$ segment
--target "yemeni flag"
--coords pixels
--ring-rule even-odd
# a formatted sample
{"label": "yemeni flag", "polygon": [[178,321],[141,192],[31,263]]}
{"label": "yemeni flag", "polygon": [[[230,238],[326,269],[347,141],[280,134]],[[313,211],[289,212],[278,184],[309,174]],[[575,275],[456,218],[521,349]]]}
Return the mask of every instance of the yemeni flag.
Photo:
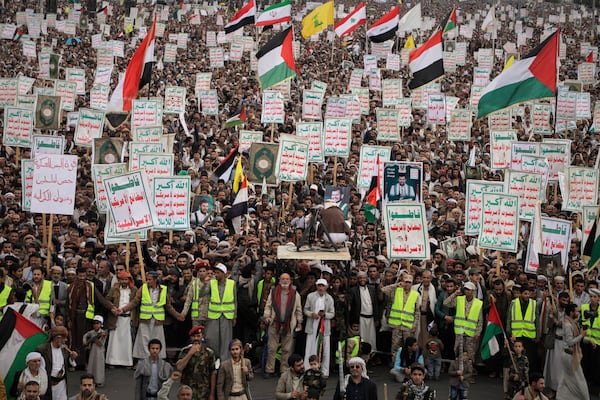
{"label": "yemeni flag", "polygon": [[132,57],[123,76],[119,80],[118,84],[111,96],[107,109],[109,111],[130,111],[132,108],[132,101],[137,97],[138,91],[151,81],[152,68],[156,61],[154,53],[156,26],[156,16],[148,33]]}
{"label": "yemeni flag", "polygon": [[248,197],[247,180],[245,176],[242,176],[241,186],[239,192],[238,192],[234,201],[226,216],[225,221],[234,231],[238,235],[241,231],[241,217],[247,213],[248,207]]}
{"label": "yemeni flag", "polygon": [[454,6],[452,10],[449,14],[443,21],[441,25],[444,34],[451,30],[455,29],[457,26],[457,21],[456,6]]}
{"label": "yemeni flag", "polygon": [[345,36],[350,34],[359,26],[366,23],[366,6],[365,2],[361,2],[351,13],[349,13],[346,17],[339,21],[334,25],[334,30],[338,37],[342,38]]}
{"label": "yemeni flag", "polygon": [[215,181],[222,179],[226,182],[228,182],[231,176],[231,173],[233,169],[235,158],[238,153],[239,145],[230,151],[230,152],[221,162],[219,166],[215,169],[211,178]]}
{"label": "yemeni flag", "polygon": [[267,89],[279,83],[292,78],[296,76],[296,69],[292,46],[293,38],[292,26],[290,26],[271,38],[256,54],[258,61],[258,71],[260,83],[263,90]]}
{"label": "yemeni flag", "polygon": [[96,14],[105,13],[103,14],[108,15],[109,11],[109,6],[107,5],[103,7],[96,11]]}
{"label": "yemeni flag", "polygon": [[378,221],[380,215],[379,208],[379,203],[381,200],[381,165],[380,156],[381,155],[377,154],[376,165],[377,163],[376,174],[372,176],[370,187],[368,193],[366,197],[365,212],[365,216],[368,222],[374,222]]}
{"label": "yemeni flag", "polygon": [[10,308],[6,307],[0,325],[0,375],[3,379],[6,388],[11,388],[17,371],[25,369],[27,366],[25,361],[27,354],[33,351],[40,345],[46,342],[48,335],[42,331],[39,327],[19,313]]}
{"label": "yemeni flag", "polygon": [[481,118],[489,114],[503,109],[513,105],[536,99],[555,97],[557,90],[557,68],[560,34],[560,28],[555,33],[551,35],[528,55],[524,58],[513,63],[511,67],[501,73],[485,88],[479,101],[477,118]]}
{"label": "yemeni flag", "polygon": [[394,38],[398,29],[400,7],[397,6],[389,12],[371,26],[367,31],[367,35],[372,42],[377,43],[381,43]]}
{"label": "yemeni flag", "polygon": [[245,124],[247,120],[246,110],[245,109],[245,104],[242,108],[241,112],[230,118],[225,122],[224,126],[225,128],[229,128]]}
{"label": "yemeni flag", "polygon": [[431,38],[420,47],[412,51],[409,56],[409,66],[412,73],[413,77],[408,86],[412,90],[420,87],[444,75],[443,58],[442,31],[440,29],[431,36]]}
{"label": "yemeni flag", "polygon": [[277,3],[265,8],[256,20],[255,25],[258,26],[271,26],[278,23],[291,22],[291,5],[290,0],[284,0],[283,2]]}
{"label": "yemeni flag", "polygon": [[497,335],[504,334],[503,325],[498,313],[495,303],[492,297],[491,306],[488,317],[488,321],[482,341],[481,350],[481,355],[483,360],[489,359],[500,351],[500,345],[497,339]]}
{"label": "yemeni flag", "polygon": [[242,28],[247,25],[254,24],[255,22],[256,11],[255,4],[254,0],[250,0],[247,4],[242,7],[224,27],[225,33],[228,34],[236,31]]}

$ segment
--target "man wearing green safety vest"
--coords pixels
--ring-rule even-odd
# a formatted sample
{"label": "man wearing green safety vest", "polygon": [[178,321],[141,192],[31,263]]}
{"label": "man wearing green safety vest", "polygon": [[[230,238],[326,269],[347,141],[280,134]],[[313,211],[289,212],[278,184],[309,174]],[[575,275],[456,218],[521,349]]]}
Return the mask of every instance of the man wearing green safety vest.
{"label": "man wearing green safety vest", "polygon": [[207,270],[209,266],[208,260],[198,260],[195,264],[195,268],[197,272],[196,278],[193,278],[187,288],[186,295],[186,300],[183,308],[181,314],[184,318],[187,314],[189,310],[191,313],[192,326],[205,326],[207,317],[208,307],[208,297],[201,295],[203,288],[208,285],[210,281],[210,277]]}
{"label": "man wearing green safety vest", "polygon": [[399,282],[382,288],[382,292],[385,296],[386,308],[386,315],[388,323],[392,328],[392,360],[395,360],[397,350],[404,345],[404,340],[410,336],[414,336],[416,331],[420,315],[420,297],[418,292],[412,289],[413,277],[406,271],[400,274]]}
{"label": "man wearing green safety vest", "polygon": [[[43,327],[47,322],[49,315],[51,303],[52,287],[51,281],[46,280],[44,279],[45,271],[41,266],[35,266],[31,268],[32,279],[29,283],[30,288],[26,293],[25,303],[39,304],[40,308],[37,314],[32,315],[34,321],[38,326]],[[93,318],[93,313],[90,319]]]}
{"label": "man wearing green safety vest", "polygon": [[[462,353],[467,352],[469,356],[466,362],[465,370],[472,370],[473,358],[476,352],[483,325],[483,314],[482,316],[483,301],[473,297],[477,288],[473,282],[468,282],[464,284],[462,291],[456,291],[444,300],[444,306],[450,308],[456,308],[456,313],[453,318],[454,326],[454,330],[456,337],[454,350],[456,355],[460,353],[460,346],[462,340]],[[474,383],[472,378],[470,383]]]}
{"label": "man wearing green safety vest", "polygon": [[511,342],[515,342],[516,338],[520,338],[523,344],[529,360],[530,372],[542,372],[536,355],[537,349],[537,344],[539,341],[539,313],[537,301],[530,298],[530,294],[535,295],[535,291],[526,286],[522,288],[520,298],[513,299],[509,308],[507,317],[506,332],[507,336],[511,338]]}
{"label": "man wearing green safety vest", "polygon": [[4,272],[1,268],[0,271],[0,321],[2,318],[2,314],[3,316],[4,309],[8,303],[9,296],[12,289],[10,286],[5,284],[5,277]]}
{"label": "man wearing green safety vest", "polygon": [[588,341],[582,341],[581,347],[583,356],[582,363],[583,370],[586,378],[592,384],[600,382],[600,374],[597,373],[600,369],[600,317],[599,313],[600,309],[599,305],[600,299],[600,289],[594,288],[588,289],[590,299],[590,303],[581,305],[581,327],[587,326],[587,337]]}
{"label": "man wearing green safety vest", "polygon": [[274,268],[269,265],[263,269],[264,274],[263,278],[257,284],[256,293],[257,297],[258,311],[258,315],[260,316],[264,314],[265,307],[270,294],[272,289],[275,285],[276,280],[274,276]]}
{"label": "man wearing green safety vest", "polygon": [[237,302],[235,286],[235,282],[231,279],[227,279],[227,268],[223,263],[218,263],[213,268],[216,279],[211,280],[202,290],[201,295],[209,296],[208,311],[206,325],[206,337],[208,346],[214,350],[217,357],[223,361],[230,358],[230,354],[228,349],[228,345],[232,338],[232,330],[236,323],[237,315]]}
{"label": "man wearing green safety vest", "polygon": [[137,290],[136,295],[127,305],[116,310],[116,314],[126,314],[130,312],[139,305],[139,318],[140,322],[134,344],[133,353],[134,358],[142,359],[149,355],[148,350],[148,344],[151,339],[159,339],[163,345],[160,352],[160,358],[166,358],[165,339],[163,326],[167,312],[177,319],[181,319],[181,315],[172,307],[167,295],[167,289],[165,285],[160,285],[158,280],[159,276],[155,271],[146,272],[146,282]]}

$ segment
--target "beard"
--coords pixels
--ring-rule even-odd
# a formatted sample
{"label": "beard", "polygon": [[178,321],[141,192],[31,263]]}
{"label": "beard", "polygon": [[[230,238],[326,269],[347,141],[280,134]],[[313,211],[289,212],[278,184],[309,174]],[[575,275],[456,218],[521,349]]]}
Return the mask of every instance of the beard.
{"label": "beard", "polygon": [[284,289],[286,289],[290,287],[290,284],[281,284],[281,287]]}

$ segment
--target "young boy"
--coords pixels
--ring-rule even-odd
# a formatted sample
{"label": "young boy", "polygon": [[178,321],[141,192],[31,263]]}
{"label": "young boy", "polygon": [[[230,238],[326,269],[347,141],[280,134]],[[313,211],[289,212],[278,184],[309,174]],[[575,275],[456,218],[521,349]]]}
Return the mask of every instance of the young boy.
{"label": "young boy", "polygon": [[438,330],[435,326],[430,329],[430,337],[425,344],[426,352],[427,365],[428,379],[433,379],[437,381],[440,379],[441,366],[442,362],[442,353],[444,346],[442,342],[438,337]]}
{"label": "young boy", "polygon": [[83,343],[89,350],[89,357],[87,365],[87,373],[94,375],[95,380],[97,387],[103,387],[105,380],[105,344],[107,336],[107,332],[102,329],[103,323],[103,317],[99,315],[94,316],[92,325],[93,329],[84,334],[83,339]]}
{"label": "young boy", "polygon": [[524,353],[524,347],[522,341],[516,340],[513,345],[514,355],[513,357],[515,362],[514,364],[511,363],[509,374],[509,390],[505,397],[512,399],[515,394],[523,387],[527,385],[529,373],[529,364],[527,356]]}
{"label": "young boy", "polygon": [[469,382],[473,374],[472,365],[469,361],[469,354],[464,351],[462,363],[464,370],[459,368],[459,362],[458,357],[450,363],[448,372],[450,376],[449,382],[450,386],[450,400],[467,400],[468,396]]}
{"label": "young boy", "polygon": [[326,378],[322,374],[320,367],[320,363],[316,354],[309,357],[310,369],[305,372],[304,376],[304,380],[305,392],[311,389],[315,389],[322,395],[324,394],[326,385]]}
{"label": "young boy", "polygon": [[423,365],[424,363],[422,352],[418,345],[417,339],[415,337],[411,336],[405,340],[404,347],[398,348],[394,365],[390,372],[395,377],[397,382],[402,383],[409,379],[411,374],[411,365],[415,363]]}

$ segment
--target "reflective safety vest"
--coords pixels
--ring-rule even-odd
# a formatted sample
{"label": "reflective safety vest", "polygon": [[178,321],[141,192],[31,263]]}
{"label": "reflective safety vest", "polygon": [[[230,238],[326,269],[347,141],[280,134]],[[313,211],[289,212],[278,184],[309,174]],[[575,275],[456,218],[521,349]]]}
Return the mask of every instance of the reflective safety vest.
{"label": "reflective safety vest", "polygon": [[[361,338],[358,334],[357,336],[350,337],[344,340],[340,341],[341,346],[342,350],[342,359],[340,360],[339,350],[336,350],[336,362],[338,365],[341,361],[345,361],[346,356],[350,359],[358,356],[360,349]],[[354,344],[350,353],[346,355],[346,345]]]}
{"label": "reflective safety vest", "polygon": [[456,300],[456,314],[454,318],[454,331],[456,335],[464,334],[469,337],[473,337],[477,328],[477,324],[482,308],[483,302],[477,298],[473,298],[471,307],[468,316],[465,316],[466,304],[466,296],[458,296]]}
{"label": "reflective safety vest", "polygon": [[[265,279],[263,279],[259,281],[257,285],[257,304],[261,305],[260,304],[260,300],[261,301],[264,284]],[[271,283],[274,284],[276,280],[273,276],[271,279]]]}
{"label": "reflective safety vest", "polygon": [[167,289],[165,285],[160,285],[160,293],[158,302],[155,304],[153,304],[149,289],[147,284],[143,284],[142,288],[142,292],[140,309],[139,318],[143,320],[148,320],[153,318],[158,321],[165,321],[165,307],[167,299]]}
{"label": "reflective safety vest", "polygon": [[535,300],[529,299],[527,310],[524,316],[522,312],[520,299],[514,299],[511,314],[511,328],[512,334],[516,337],[523,337],[532,339],[536,339],[536,328],[535,324],[536,302]]}
{"label": "reflective safety vest", "polygon": [[192,282],[192,294],[191,311],[191,315],[192,319],[196,319],[199,318],[199,308],[200,286],[198,283],[198,279],[194,279]]}
{"label": "reflective safety vest", "polygon": [[[48,315],[50,310],[51,300],[52,285],[51,281],[44,280],[42,284],[42,288],[38,298],[38,303],[40,307],[39,312],[40,315]],[[31,289],[27,291],[25,303],[34,303],[34,299]]]}
{"label": "reflective safety vest", "polygon": [[[593,323],[591,323],[591,320],[584,317],[584,311],[590,311],[590,304],[581,304],[581,315],[582,325],[584,324],[589,326],[587,333],[587,338],[591,341],[597,345],[600,345],[600,316],[595,316]],[[600,307],[598,307],[596,311],[600,311]]]}
{"label": "reflective safety vest", "polygon": [[3,307],[5,307],[6,306],[8,302],[8,298],[12,289],[10,286],[5,284],[4,288],[0,294],[0,308],[2,308],[2,310],[0,310],[0,319],[2,318],[3,314]]}
{"label": "reflective safety vest", "polygon": [[404,298],[404,288],[397,288],[395,292],[394,301],[391,308],[388,320],[388,324],[395,327],[402,326],[410,329],[413,328],[416,303],[419,296],[418,292],[414,290],[410,290],[406,304],[403,304]]}
{"label": "reflective safety vest", "polygon": [[233,319],[235,314],[234,287],[235,286],[234,281],[230,279],[226,279],[225,284],[225,288],[222,300],[220,296],[217,279],[210,280],[211,297],[208,307],[208,319],[219,319],[222,315],[227,319]]}

